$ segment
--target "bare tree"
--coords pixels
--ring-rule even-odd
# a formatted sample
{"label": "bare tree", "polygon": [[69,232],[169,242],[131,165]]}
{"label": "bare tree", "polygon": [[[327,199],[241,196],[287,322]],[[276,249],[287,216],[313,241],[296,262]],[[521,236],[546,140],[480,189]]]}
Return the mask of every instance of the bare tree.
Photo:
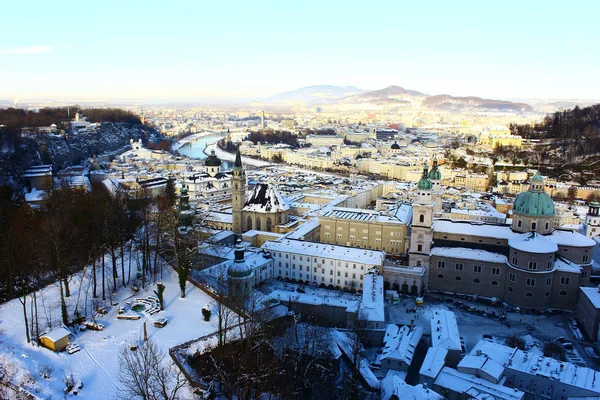
{"label": "bare tree", "polygon": [[215,305],[216,324],[218,339],[218,347],[223,346],[227,341],[228,330],[233,326],[237,315],[226,305],[228,298],[228,294],[226,276],[227,272],[226,268],[222,268],[216,272],[216,286],[215,291],[216,299],[214,303]]}
{"label": "bare tree", "polygon": [[179,391],[186,383],[185,377],[179,369],[172,364],[171,360],[167,359],[157,344],[150,340],[143,343],[137,350],[133,351],[127,345],[121,348],[119,356],[120,367],[119,378],[123,397],[130,399],[155,400],[175,400],[180,398]]}

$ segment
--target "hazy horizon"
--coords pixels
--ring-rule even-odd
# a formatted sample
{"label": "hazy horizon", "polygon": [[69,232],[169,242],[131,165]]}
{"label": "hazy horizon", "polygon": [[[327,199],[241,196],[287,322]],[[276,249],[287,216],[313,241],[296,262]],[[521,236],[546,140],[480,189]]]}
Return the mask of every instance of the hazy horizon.
{"label": "hazy horizon", "polygon": [[455,3],[402,4],[391,2],[351,3],[306,1],[298,4],[273,2],[230,2],[226,4],[187,2],[152,3],[108,1],[93,7],[74,3],[66,5],[35,1],[25,3],[12,1],[4,6],[4,35],[0,35],[0,99],[99,102],[247,102],[314,85],[354,86],[366,90],[376,90],[395,85],[433,95],[444,94],[500,99],[594,100],[600,96],[600,80],[597,76],[600,54],[590,50],[589,44],[598,41],[600,33],[596,25],[600,4],[591,1],[581,2],[576,7],[561,3],[506,1],[501,6],[468,1],[458,7]]}

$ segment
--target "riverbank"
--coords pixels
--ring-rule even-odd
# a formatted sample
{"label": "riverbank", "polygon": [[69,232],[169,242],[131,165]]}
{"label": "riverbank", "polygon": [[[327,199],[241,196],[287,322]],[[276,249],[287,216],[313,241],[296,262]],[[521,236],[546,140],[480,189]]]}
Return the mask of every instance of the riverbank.
{"label": "riverbank", "polygon": [[171,146],[171,150],[174,151],[178,150],[180,148],[184,145],[190,142],[196,141],[197,139],[208,136],[216,135],[220,135],[222,133],[218,132],[214,132],[208,131],[206,132],[202,132],[194,134],[191,135],[181,139],[176,142]]}
{"label": "riverbank", "polygon": [[[218,158],[224,161],[231,163],[235,162],[235,155],[231,153],[226,152],[220,149],[216,144],[212,144],[207,147],[204,151],[205,154],[209,155],[212,150],[214,150]],[[262,167],[273,165],[273,164],[268,162],[247,157],[242,156],[242,162],[245,166]]]}

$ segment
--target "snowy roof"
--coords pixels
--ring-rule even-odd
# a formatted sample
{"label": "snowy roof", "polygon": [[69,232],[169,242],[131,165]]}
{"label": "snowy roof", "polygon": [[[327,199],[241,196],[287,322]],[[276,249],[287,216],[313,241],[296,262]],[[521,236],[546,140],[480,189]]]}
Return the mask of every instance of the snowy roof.
{"label": "snowy roof", "polygon": [[562,257],[558,257],[555,259],[554,266],[555,270],[563,272],[580,274],[581,272],[581,268],[577,265],[566,259],[560,258]]}
{"label": "snowy roof", "polygon": [[461,350],[461,344],[455,314],[450,311],[442,309],[436,309],[431,320],[431,333],[432,347],[442,347],[451,350]]}
{"label": "snowy roof", "polygon": [[384,346],[381,357],[381,360],[386,359],[392,359],[405,362],[410,367],[416,349],[423,334],[423,328],[419,326],[412,329],[408,326],[399,327],[393,324],[388,324],[384,338]]}
{"label": "snowy roof", "polygon": [[444,366],[446,357],[448,353],[447,349],[440,347],[430,347],[428,350],[420,370],[419,373],[420,375],[428,377],[435,379]]}
{"label": "snowy roof", "polygon": [[580,287],[581,292],[586,296],[593,305],[596,308],[600,308],[600,292],[598,288],[596,287]]}
{"label": "snowy roof", "polygon": [[437,233],[460,234],[464,235],[486,237],[501,239],[509,239],[521,234],[511,230],[509,226],[491,225],[479,223],[462,222],[445,220],[435,220],[433,223],[433,231]]}
{"label": "snowy roof", "polygon": [[562,362],[552,358],[543,356],[540,351],[534,350],[524,351],[495,343],[488,342],[481,340],[470,353],[475,354],[479,350],[484,353],[491,359],[501,364],[506,368],[545,378],[559,381],[564,384],[588,390],[600,394],[600,372],[591,369],[586,367],[578,367],[573,364],[566,362]]}
{"label": "snowy roof", "polygon": [[409,223],[412,215],[412,206],[408,205],[402,205],[390,216],[383,215],[379,212],[374,210],[350,208],[338,207],[332,207],[324,209],[323,217],[370,222],[382,222],[406,224]]}
{"label": "snowy roof", "polygon": [[206,216],[205,220],[209,221],[213,221],[225,223],[232,223],[232,214],[226,213],[215,212],[211,212]]}
{"label": "snowy roof", "polygon": [[268,241],[263,244],[262,248],[268,250],[273,251],[302,254],[305,255],[323,257],[344,261],[363,263],[371,265],[382,265],[385,256],[385,252],[348,247],[304,241],[292,239],[283,239],[275,241]]}
{"label": "snowy roof", "polygon": [[472,353],[465,356],[458,364],[457,369],[462,372],[469,373],[473,373],[478,376],[482,376],[486,379],[494,383],[498,383],[500,380],[504,372],[504,366],[496,361],[489,358],[485,354],[481,353],[472,354]]}
{"label": "snowy roof", "polygon": [[487,251],[476,249],[463,248],[459,247],[455,248],[445,247],[436,247],[431,250],[430,255],[433,256],[439,256],[452,258],[463,259],[496,263],[506,263],[508,259],[504,255]]}
{"label": "snowy roof", "polygon": [[385,322],[383,283],[383,277],[378,273],[370,272],[364,275],[362,300],[360,305],[358,318],[369,321],[380,322]]}
{"label": "snowy roof", "polygon": [[512,248],[521,251],[540,254],[553,253],[558,252],[558,247],[555,242],[546,237],[534,232],[530,233],[524,233],[518,236],[510,238],[508,241],[508,245]]}
{"label": "snowy roof", "polygon": [[594,240],[588,237],[577,232],[559,230],[555,230],[552,234],[548,236],[548,239],[561,246],[584,247],[593,247],[596,243]]}
{"label": "snowy roof", "polygon": [[41,337],[45,337],[50,339],[51,341],[56,342],[70,335],[72,333],[63,327],[59,327],[53,329],[47,333],[41,336]]}
{"label": "snowy roof", "polygon": [[320,226],[318,219],[313,219],[305,222],[296,229],[284,236],[289,239],[302,239],[304,236]]}
{"label": "snowy roof", "polygon": [[358,300],[349,299],[346,297],[324,295],[306,294],[281,290],[276,290],[268,295],[272,298],[281,301],[289,302],[290,301],[295,303],[311,305],[326,305],[334,307],[339,307],[349,309],[356,309],[358,306]]}
{"label": "snowy roof", "polygon": [[469,398],[482,399],[492,399],[515,400],[523,399],[525,394],[517,389],[511,388],[498,384],[493,383],[474,375],[463,373],[448,367],[444,367],[438,376],[435,380],[434,384],[439,387],[446,388],[453,392],[462,393],[467,394]]}
{"label": "snowy roof", "polygon": [[420,384],[415,386],[410,385],[405,382],[406,372],[404,371],[389,370],[381,384],[384,399],[388,399],[394,394],[398,399],[417,400],[443,400],[444,397],[432,390]]}
{"label": "snowy roof", "polygon": [[246,200],[243,210],[245,211],[268,212],[276,212],[289,210],[289,207],[277,190],[272,185],[264,183],[259,183],[254,188],[250,195]]}

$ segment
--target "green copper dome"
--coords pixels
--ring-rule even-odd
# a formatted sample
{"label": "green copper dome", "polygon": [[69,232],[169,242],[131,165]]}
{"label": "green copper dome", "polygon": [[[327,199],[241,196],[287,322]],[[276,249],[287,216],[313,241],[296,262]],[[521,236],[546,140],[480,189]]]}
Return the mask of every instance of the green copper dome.
{"label": "green copper dome", "polygon": [[551,217],[555,216],[555,209],[553,201],[549,195],[544,190],[544,178],[537,172],[532,179],[529,190],[518,195],[513,206],[513,213],[534,217]]}
{"label": "green copper dome", "polygon": [[427,166],[425,166],[423,172],[422,178],[418,181],[417,188],[420,190],[431,190],[433,186],[431,181],[429,177],[428,176],[428,170]]}
{"label": "green copper dome", "polygon": [[429,173],[429,179],[434,180],[441,181],[442,178],[441,173],[438,167],[438,162],[436,157],[433,162],[433,166],[431,171]]}

